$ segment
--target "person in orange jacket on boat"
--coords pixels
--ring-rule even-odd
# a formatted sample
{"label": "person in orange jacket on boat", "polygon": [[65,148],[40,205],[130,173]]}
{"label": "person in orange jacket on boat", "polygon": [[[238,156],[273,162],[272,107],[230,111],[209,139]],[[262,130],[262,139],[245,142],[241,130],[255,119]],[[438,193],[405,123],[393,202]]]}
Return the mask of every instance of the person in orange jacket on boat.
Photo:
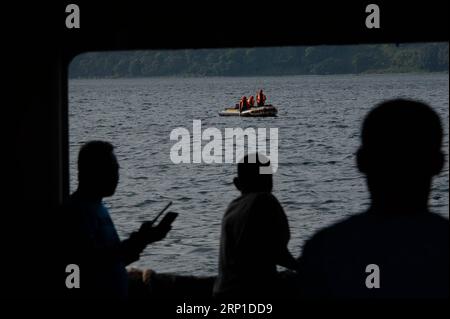
{"label": "person in orange jacket on boat", "polygon": [[257,106],[263,106],[265,105],[266,97],[264,94],[262,89],[260,89],[258,93],[256,98]]}
{"label": "person in orange jacket on boat", "polygon": [[243,96],[240,101],[239,108],[240,112],[244,111],[248,109],[248,102],[246,96]]}
{"label": "person in orange jacket on boat", "polygon": [[249,108],[254,107],[255,102],[253,94],[248,100],[248,104]]}

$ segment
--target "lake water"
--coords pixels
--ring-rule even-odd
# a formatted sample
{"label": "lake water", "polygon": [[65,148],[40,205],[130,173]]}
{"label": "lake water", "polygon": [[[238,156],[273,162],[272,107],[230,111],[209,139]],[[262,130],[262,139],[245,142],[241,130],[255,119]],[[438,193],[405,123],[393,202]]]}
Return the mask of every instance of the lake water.
{"label": "lake water", "polygon": [[[284,207],[290,223],[292,237],[289,246],[294,255],[299,255],[304,241],[318,229],[367,208],[368,196],[363,178],[356,169],[354,155],[359,143],[359,132],[362,119],[373,106],[383,100],[396,97],[417,98],[429,103],[439,114],[445,127],[445,152],[448,153],[449,79],[447,74],[410,74],[406,75],[344,75],[328,76],[171,78],[71,80],[69,85],[71,190],[76,189],[76,158],[80,145],[88,140],[101,139],[114,143],[121,168],[121,178],[115,196],[104,199],[122,239],[146,220],[150,220],[169,200],[173,201],[172,210],[180,214],[167,238],[146,248],[141,259],[132,266],[154,269],[160,272],[176,272],[182,274],[213,275],[217,270],[221,218],[229,202],[239,195],[232,182],[236,172],[236,164],[172,164],[169,151],[175,142],[170,140],[170,132],[177,127],[186,127],[192,134],[192,120],[202,120],[202,128],[215,127],[224,132],[225,127],[262,127],[279,129],[279,168],[274,177],[274,193]],[[254,94],[258,88],[264,88],[269,102],[279,107],[279,116],[275,118],[218,117],[218,112],[223,108],[234,105],[242,95]],[[435,179],[431,200],[433,211],[449,217],[449,173],[447,164],[442,174]]]}

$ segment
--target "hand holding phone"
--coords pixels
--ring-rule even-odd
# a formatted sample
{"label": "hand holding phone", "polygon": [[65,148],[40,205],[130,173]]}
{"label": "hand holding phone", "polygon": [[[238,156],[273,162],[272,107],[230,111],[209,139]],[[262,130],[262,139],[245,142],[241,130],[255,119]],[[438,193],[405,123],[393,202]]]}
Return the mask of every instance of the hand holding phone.
{"label": "hand holding phone", "polygon": [[146,221],[142,223],[140,229],[139,228],[139,233],[146,233],[152,231],[153,226],[156,222],[159,217],[172,205],[172,201],[170,201],[151,221]]}
{"label": "hand holding phone", "polygon": [[171,226],[161,227],[160,225],[156,226],[153,226],[151,221],[147,221],[142,224],[140,230],[139,228],[139,232],[145,243],[146,244],[148,244],[159,241],[165,238],[167,234],[171,229]]}
{"label": "hand holding phone", "polygon": [[171,205],[171,201],[152,221],[148,221],[143,223],[140,228],[139,231],[145,239],[147,244],[158,241],[163,239],[171,229],[171,225],[178,215],[178,213],[172,212],[168,212],[157,226],[153,226],[159,216]]}
{"label": "hand holding phone", "polygon": [[178,215],[178,213],[172,212],[168,212],[163,218],[159,224],[155,227],[162,229],[166,229],[171,227],[171,225]]}

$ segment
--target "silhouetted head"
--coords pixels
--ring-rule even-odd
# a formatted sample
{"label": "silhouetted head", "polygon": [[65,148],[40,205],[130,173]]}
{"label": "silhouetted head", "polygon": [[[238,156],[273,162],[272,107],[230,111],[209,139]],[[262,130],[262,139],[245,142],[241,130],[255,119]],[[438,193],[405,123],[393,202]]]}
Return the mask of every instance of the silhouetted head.
{"label": "silhouetted head", "polygon": [[382,102],[368,114],[364,121],[362,131],[362,144],[357,155],[358,169],[366,175],[368,184],[372,199],[382,206],[404,206],[413,205],[426,206],[430,190],[432,177],[442,170],[444,162],[444,157],[441,148],[443,134],[440,120],[437,114],[426,104],[415,101],[399,99]]}
{"label": "silhouetted head", "polygon": [[270,162],[268,158],[262,154],[257,153],[246,155],[238,164],[238,176],[234,178],[234,183],[237,188],[243,193],[260,192],[271,192],[273,185],[272,178],[272,174],[261,174],[261,168],[265,168],[270,167]]}
{"label": "silhouetted head", "polygon": [[79,190],[89,194],[89,195],[99,197],[104,197],[113,195],[117,186],[119,179],[119,166],[115,155],[113,151],[114,147],[110,143],[102,141],[90,141],[82,146],[78,158],[78,170]]}

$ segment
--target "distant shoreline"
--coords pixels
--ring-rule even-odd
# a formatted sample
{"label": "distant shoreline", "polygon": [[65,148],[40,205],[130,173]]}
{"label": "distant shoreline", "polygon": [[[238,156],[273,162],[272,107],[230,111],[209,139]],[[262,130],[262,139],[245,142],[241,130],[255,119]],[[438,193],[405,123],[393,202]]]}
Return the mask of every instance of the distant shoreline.
{"label": "distant shoreline", "polygon": [[69,65],[69,78],[96,78],[173,76],[180,77],[227,76],[268,76],[309,75],[391,73],[430,72],[440,72],[449,70],[448,56],[448,43],[423,43],[405,44],[397,46],[393,44],[378,44],[372,45],[366,44],[352,45],[276,47],[166,50],[113,51],[109,52],[86,52],[75,57]]}

